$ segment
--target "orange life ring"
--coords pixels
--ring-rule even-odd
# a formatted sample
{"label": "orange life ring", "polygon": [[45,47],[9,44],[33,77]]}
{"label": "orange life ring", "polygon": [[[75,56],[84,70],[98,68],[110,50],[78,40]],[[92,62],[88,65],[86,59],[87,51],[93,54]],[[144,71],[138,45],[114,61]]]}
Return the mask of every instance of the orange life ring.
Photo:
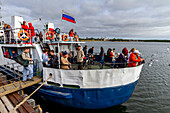
{"label": "orange life ring", "polygon": [[62,40],[64,41],[68,41],[68,35],[64,34],[63,36],[62,34]]}
{"label": "orange life ring", "polygon": [[53,40],[54,38],[54,32],[50,31],[49,30],[46,34],[46,35],[49,40]]}
{"label": "orange life ring", "polygon": [[29,33],[28,32],[24,30],[20,30],[18,33],[18,37],[23,41],[27,41],[29,38]]}
{"label": "orange life ring", "polygon": [[74,38],[76,42],[79,41],[79,36],[77,35],[75,35]]}

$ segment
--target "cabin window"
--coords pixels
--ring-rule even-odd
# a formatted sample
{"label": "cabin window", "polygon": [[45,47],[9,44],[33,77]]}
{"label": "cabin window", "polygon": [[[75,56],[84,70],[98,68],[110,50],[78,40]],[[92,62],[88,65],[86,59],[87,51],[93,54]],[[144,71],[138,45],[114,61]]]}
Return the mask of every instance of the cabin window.
{"label": "cabin window", "polygon": [[[24,48],[10,47],[2,47],[3,54],[5,58],[8,58],[14,60],[15,57],[22,54],[22,52],[26,49]],[[32,55],[32,50],[30,47],[30,54],[29,52],[30,57],[32,57],[31,53]]]}
{"label": "cabin window", "polygon": [[16,47],[2,47],[3,54],[5,58],[14,59],[14,57],[16,57],[18,55],[18,51]]}

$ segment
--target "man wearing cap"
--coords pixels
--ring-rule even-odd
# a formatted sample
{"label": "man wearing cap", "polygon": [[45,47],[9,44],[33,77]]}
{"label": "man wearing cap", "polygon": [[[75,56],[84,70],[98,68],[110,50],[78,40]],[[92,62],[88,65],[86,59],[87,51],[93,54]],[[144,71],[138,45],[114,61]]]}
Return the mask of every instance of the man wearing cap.
{"label": "man wearing cap", "polygon": [[128,67],[134,67],[139,65],[139,61],[140,62],[144,61],[144,59],[141,59],[139,56],[140,52],[137,50],[134,51],[134,52],[130,54]]}
{"label": "man wearing cap", "polygon": [[82,50],[80,45],[78,45],[77,56],[78,69],[82,69],[83,65],[83,59],[85,56],[83,50]]}
{"label": "man wearing cap", "polygon": [[71,63],[68,61],[67,57],[68,55],[66,51],[63,53],[63,57],[61,57],[61,61],[62,65],[61,68],[64,69],[70,69],[70,67]]}

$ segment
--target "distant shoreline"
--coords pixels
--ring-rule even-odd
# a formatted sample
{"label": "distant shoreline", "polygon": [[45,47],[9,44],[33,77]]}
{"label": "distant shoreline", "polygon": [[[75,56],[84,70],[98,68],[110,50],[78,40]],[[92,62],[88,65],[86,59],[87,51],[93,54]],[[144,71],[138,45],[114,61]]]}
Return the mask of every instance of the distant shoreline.
{"label": "distant shoreline", "polygon": [[97,41],[110,42],[170,42],[170,40],[141,40],[127,39],[80,39],[78,40],[88,42],[93,41]]}

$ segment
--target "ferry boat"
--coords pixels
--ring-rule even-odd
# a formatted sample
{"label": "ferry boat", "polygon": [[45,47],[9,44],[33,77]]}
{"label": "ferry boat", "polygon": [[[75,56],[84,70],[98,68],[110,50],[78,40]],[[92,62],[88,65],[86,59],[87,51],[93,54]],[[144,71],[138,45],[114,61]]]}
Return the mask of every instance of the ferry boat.
{"label": "ferry boat", "polygon": [[[34,62],[32,66],[34,72],[34,76],[40,75],[44,81],[48,79],[50,74],[53,74],[52,78],[48,80],[48,82],[39,89],[36,94],[40,96],[44,99],[49,102],[60,104],[66,106],[75,108],[92,109],[99,109],[106,108],[114,106],[119,105],[127,101],[131,96],[140,77],[141,69],[142,71],[143,64],[135,67],[117,68],[112,68],[109,66],[105,66],[101,70],[97,61],[92,65],[83,66],[86,68],[79,71],[76,64],[72,64],[71,69],[67,70],[61,69],[59,62],[59,66],[54,68],[46,66],[43,66],[42,61],[42,54],[43,54],[42,50],[45,48],[56,51],[54,52],[59,55],[61,51],[73,52],[76,57],[76,50],[77,44],[82,44],[86,42],[82,42],[71,40],[65,40],[65,35],[67,39],[68,38],[65,33],[60,33],[54,36],[54,39],[48,40],[48,36],[50,23],[48,23],[45,25],[47,29],[44,32],[43,43],[23,43],[22,39],[23,37],[18,38],[18,33],[22,31],[20,21],[22,22],[24,18],[20,17],[14,16],[12,20],[13,26],[14,29],[11,32],[15,41],[11,43],[11,35],[10,35],[9,39],[9,43],[7,43],[5,37],[5,32],[3,37],[1,37],[0,52],[0,57],[1,65],[6,65],[6,73],[12,73],[11,76],[16,76],[14,72],[10,72],[12,67],[15,70],[18,70],[21,74],[23,69],[21,65],[17,63],[9,56],[8,57],[4,56],[5,51],[9,51],[9,54],[12,54],[13,49],[18,55],[22,53],[26,47],[30,49],[30,55]],[[39,84],[29,87],[30,90],[34,90],[43,83],[39,83]],[[16,65],[7,65],[14,63]],[[5,67],[1,66],[0,65],[0,69]],[[38,30],[35,31],[38,32]]]}

